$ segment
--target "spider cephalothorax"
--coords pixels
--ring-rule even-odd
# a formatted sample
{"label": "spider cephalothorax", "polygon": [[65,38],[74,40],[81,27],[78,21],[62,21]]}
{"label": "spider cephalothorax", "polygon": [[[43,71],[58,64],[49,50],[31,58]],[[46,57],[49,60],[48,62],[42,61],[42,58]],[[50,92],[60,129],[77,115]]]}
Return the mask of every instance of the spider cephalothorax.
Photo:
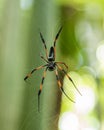
{"label": "spider cephalothorax", "polygon": [[56,65],[55,62],[52,61],[48,63],[48,67],[47,67],[49,71],[54,71],[56,69]]}
{"label": "spider cephalothorax", "polygon": [[68,70],[68,66],[63,62],[55,62],[56,48],[55,50],[56,44],[56,42],[60,33],[62,29],[62,27],[61,27],[58,32],[56,36],[54,41],[54,45],[50,47],[49,55],[48,53],[46,44],[44,39],[40,31],[40,35],[42,42],[44,45],[46,56],[46,57],[45,59],[42,55],[41,57],[46,63],[47,64],[38,67],[32,70],[24,79],[25,80],[26,80],[31,76],[33,72],[42,68],[45,68],[42,79],[40,86],[40,88],[38,92],[38,111],[39,109],[39,103],[40,99],[39,101],[40,97],[39,99],[42,89],[42,88],[46,74],[47,69],[48,70],[51,71],[55,71],[57,82],[60,89],[65,95],[67,98],[73,102],[76,102],[72,100],[65,92],[61,84],[58,73],[57,69],[58,69],[64,73],[72,83],[76,89],[79,93],[81,95],[80,91],[79,91],[71,78],[67,73],[60,65],[61,64],[63,64]]}

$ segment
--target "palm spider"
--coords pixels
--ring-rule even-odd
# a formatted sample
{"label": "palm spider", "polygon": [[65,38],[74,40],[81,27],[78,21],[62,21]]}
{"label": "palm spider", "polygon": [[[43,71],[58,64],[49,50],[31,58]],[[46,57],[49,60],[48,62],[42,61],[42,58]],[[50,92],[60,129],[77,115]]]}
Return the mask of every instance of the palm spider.
{"label": "palm spider", "polygon": [[47,64],[38,67],[32,70],[24,79],[26,81],[34,72],[35,71],[40,69],[45,68],[42,79],[40,86],[40,88],[38,92],[38,109],[39,111],[40,96],[42,89],[42,88],[46,74],[46,72],[47,70],[52,71],[54,71],[56,76],[57,82],[60,89],[64,94],[70,101],[75,102],[75,101],[70,98],[65,92],[61,84],[58,73],[57,69],[58,69],[63,72],[72,83],[77,91],[78,91],[80,95],[81,95],[80,91],[79,91],[71,78],[67,73],[60,65],[61,64],[63,64],[68,70],[68,66],[63,62],[57,62],[55,61],[56,49],[56,42],[62,29],[62,27],[61,27],[56,35],[53,46],[50,47],[49,55],[48,53],[46,44],[41,32],[40,33],[40,37],[44,46],[45,51],[46,55],[46,57],[45,59],[42,55],[41,57],[46,63]]}

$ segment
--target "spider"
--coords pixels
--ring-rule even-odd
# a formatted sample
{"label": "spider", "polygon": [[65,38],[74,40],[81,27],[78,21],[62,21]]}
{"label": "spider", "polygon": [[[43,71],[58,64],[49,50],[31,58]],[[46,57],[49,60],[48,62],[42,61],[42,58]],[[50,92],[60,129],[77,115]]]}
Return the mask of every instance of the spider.
{"label": "spider", "polygon": [[63,94],[64,92],[64,94],[71,102],[75,103],[75,101],[70,98],[65,92],[61,84],[58,73],[58,69],[63,72],[72,83],[77,91],[79,91],[77,92],[81,95],[80,91],[78,90],[72,79],[67,73],[60,65],[61,64],[63,64],[66,68],[67,70],[68,68],[68,66],[63,62],[57,62],[55,61],[56,51],[56,42],[61,32],[63,27],[60,27],[59,31],[58,32],[55,37],[53,46],[50,47],[49,55],[48,52],[47,47],[45,41],[41,32],[40,33],[40,37],[44,46],[45,51],[46,55],[46,58],[42,57],[44,56],[40,56],[46,63],[47,64],[38,67],[34,69],[28,74],[27,75],[24,79],[25,81],[36,71],[40,69],[45,68],[44,72],[43,73],[42,82],[41,80],[40,88],[38,92],[38,110],[39,112],[40,97],[40,93],[41,95],[42,88],[46,74],[47,69],[49,71],[54,71],[56,76],[56,81],[57,79],[58,86],[60,89]]}

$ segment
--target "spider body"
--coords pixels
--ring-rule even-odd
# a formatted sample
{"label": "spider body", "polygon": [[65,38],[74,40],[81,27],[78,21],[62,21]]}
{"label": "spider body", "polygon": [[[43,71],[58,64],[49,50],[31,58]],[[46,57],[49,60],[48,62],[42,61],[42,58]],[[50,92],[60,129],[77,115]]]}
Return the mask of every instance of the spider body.
{"label": "spider body", "polygon": [[49,71],[54,71],[56,69],[56,65],[54,61],[50,61],[47,66],[49,67],[47,67]]}
{"label": "spider body", "polygon": [[50,48],[50,49],[48,57],[48,62],[47,67],[49,71],[54,71],[56,69],[56,65],[54,61],[55,61],[54,49],[52,45]]}
{"label": "spider body", "polygon": [[42,79],[40,86],[40,88],[38,92],[38,112],[39,110],[40,95],[42,90],[42,89],[44,81],[46,75],[46,71],[48,70],[50,71],[54,71],[55,73],[57,82],[60,89],[64,94],[70,101],[74,102],[76,102],[72,100],[65,92],[60,81],[58,73],[58,69],[63,72],[72,83],[77,91],[78,91],[80,95],[81,95],[80,91],[79,91],[71,78],[67,73],[60,65],[64,65],[68,70],[68,66],[63,62],[55,62],[56,48],[56,42],[60,33],[62,29],[62,27],[61,27],[56,35],[55,39],[54,40],[54,45],[50,47],[49,56],[48,54],[47,47],[44,39],[40,31],[40,35],[43,45],[44,43],[45,54],[46,52],[46,57],[45,59],[42,55],[41,57],[46,63],[47,64],[38,67],[32,70],[24,79],[26,81],[34,72],[35,71],[40,69],[45,68]]}
{"label": "spider body", "polygon": [[53,46],[51,46],[50,49],[48,59],[48,61],[52,62],[50,61],[55,61],[55,55]]}

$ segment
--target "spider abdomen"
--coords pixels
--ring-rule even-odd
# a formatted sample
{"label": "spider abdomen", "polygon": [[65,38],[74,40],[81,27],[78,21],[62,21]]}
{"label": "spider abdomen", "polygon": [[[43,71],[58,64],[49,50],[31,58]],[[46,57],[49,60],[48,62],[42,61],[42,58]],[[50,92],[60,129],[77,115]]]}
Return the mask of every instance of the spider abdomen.
{"label": "spider abdomen", "polygon": [[54,49],[53,47],[50,47],[49,56],[48,57],[48,61],[54,61],[55,60]]}

